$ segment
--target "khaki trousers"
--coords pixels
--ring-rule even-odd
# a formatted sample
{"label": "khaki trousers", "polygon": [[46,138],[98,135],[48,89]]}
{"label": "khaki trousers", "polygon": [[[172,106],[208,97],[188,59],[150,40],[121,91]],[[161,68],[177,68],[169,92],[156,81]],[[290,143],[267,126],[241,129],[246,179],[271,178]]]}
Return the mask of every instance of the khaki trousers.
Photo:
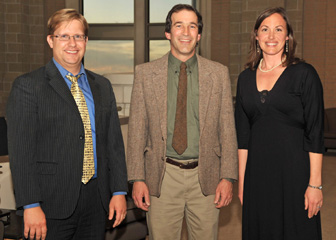
{"label": "khaki trousers", "polygon": [[186,220],[188,233],[188,240],[217,240],[218,227],[219,209],[215,208],[214,200],[215,195],[204,196],[201,191],[198,176],[198,167],[191,169],[182,169],[176,166],[166,163],[166,170],[162,184],[160,197],[150,196],[150,202],[151,204],[147,213],[147,222],[149,230],[149,240],[179,240],[181,237],[182,223],[184,216]]}

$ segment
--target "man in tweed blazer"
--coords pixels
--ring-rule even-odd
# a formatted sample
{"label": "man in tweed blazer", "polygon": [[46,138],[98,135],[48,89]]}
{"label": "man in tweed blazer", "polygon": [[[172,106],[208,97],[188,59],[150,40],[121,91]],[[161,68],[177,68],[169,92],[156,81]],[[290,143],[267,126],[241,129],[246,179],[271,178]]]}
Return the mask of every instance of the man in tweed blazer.
{"label": "man in tweed blazer", "polygon": [[[49,34],[46,39],[53,51],[53,59],[43,67],[19,77],[14,82],[8,102],[7,109],[9,149],[10,162],[15,191],[17,209],[23,209],[24,223],[24,234],[26,238],[35,239],[61,240],[74,239],[88,239],[92,240],[105,239],[105,228],[107,212],[111,220],[115,216],[114,226],[118,225],[124,218],[126,213],[126,205],[125,196],[127,189],[127,177],[123,143],[117,111],[115,97],[110,82],[103,77],[85,69],[81,62],[85,52],[88,32],[88,25],[83,16],[73,9],[63,9],[53,14],[48,22]],[[93,177],[86,183],[82,183],[84,144],[86,136],[81,115],[70,90],[72,84],[67,75],[80,76],[77,83],[84,95],[89,114],[93,142],[95,169]]]}
{"label": "man in tweed blazer", "polygon": [[[233,114],[231,91],[228,69],[219,63],[213,62],[195,54],[195,48],[201,36],[202,26],[202,17],[192,6],[180,4],[173,7],[168,14],[166,22],[166,36],[170,41],[171,49],[170,53],[155,61],[143,64],[136,67],[131,103],[129,123],[127,158],[128,179],[133,183],[133,198],[136,205],[147,212],[147,219],[150,239],[176,240],[180,238],[183,217],[185,216],[188,229],[189,239],[217,239],[218,220],[219,208],[226,206],[232,201],[232,182],[237,179],[237,147]],[[187,66],[188,82],[187,112],[188,134],[188,147],[182,154],[178,154],[172,147],[172,138],[174,126],[178,80],[181,62],[185,62]]]}

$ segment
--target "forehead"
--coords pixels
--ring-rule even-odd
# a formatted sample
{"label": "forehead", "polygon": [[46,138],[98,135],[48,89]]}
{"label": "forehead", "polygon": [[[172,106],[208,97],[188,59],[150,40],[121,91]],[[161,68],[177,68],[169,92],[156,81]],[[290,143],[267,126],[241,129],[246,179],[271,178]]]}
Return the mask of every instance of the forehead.
{"label": "forehead", "polygon": [[84,33],[84,27],[82,23],[78,20],[74,19],[75,20],[66,21],[62,21],[64,22],[59,23],[55,29],[55,32],[69,32]]}
{"label": "forehead", "polygon": [[286,22],[282,16],[278,13],[275,13],[266,18],[262,21],[261,26],[265,25],[270,26],[278,26],[280,25],[285,27],[286,26]]}
{"label": "forehead", "polygon": [[178,12],[173,13],[171,18],[173,25],[176,22],[192,22],[197,24],[198,23],[198,19],[196,13],[192,11],[183,9],[184,10],[182,10]]}

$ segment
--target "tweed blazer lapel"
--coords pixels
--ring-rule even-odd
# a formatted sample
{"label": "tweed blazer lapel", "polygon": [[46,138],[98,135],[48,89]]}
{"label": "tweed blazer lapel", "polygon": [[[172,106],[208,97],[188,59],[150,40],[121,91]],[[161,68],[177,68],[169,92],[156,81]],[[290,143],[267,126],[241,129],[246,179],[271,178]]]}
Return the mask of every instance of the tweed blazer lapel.
{"label": "tweed blazer lapel", "polygon": [[198,63],[199,79],[199,116],[200,136],[201,136],[204,129],[207,112],[212,90],[213,82],[212,70],[209,65],[203,58],[198,55],[197,56]]}
{"label": "tweed blazer lapel", "polygon": [[151,79],[154,92],[156,97],[156,102],[152,104],[156,104],[157,111],[159,114],[161,128],[162,134],[166,140],[167,136],[167,89],[168,67],[168,57],[169,53],[168,53],[161,58],[154,62],[153,63],[152,74]]}
{"label": "tweed blazer lapel", "polygon": [[[156,98],[155,104],[158,111],[161,125],[162,134],[166,140],[167,136],[167,88],[168,66],[168,59],[169,53],[161,58],[154,62],[152,62],[152,66],[151,79],[153,88]],[[214,77],[212,72],[213,70],[209,65],[201,56],[197,55],[199,76],[199,113],[200,135],[201,135],[204,129],[207,112],[209,104],[209,100],[211,96],[213,84],[213,79]]]}
{"label": "tweed blazer lapel", "polygon": [[60,96],[62,98],[67,102],[79,118],[81,119],[81,117],[78,108],[74,99],[68,87],[60,73],[55,65],[51,60],[46,66],[46,78],[49,82],[49,83],[53,88]]}

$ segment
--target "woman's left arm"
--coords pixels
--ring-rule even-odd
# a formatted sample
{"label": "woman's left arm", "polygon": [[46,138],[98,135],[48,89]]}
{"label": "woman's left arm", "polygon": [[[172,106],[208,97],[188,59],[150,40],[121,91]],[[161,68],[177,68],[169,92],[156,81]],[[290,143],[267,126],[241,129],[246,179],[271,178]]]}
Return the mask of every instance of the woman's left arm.
{"label": "woman's left arm", "polygon": [[323,198],[322,189],[317,188],[321,186],[322,186],[322,164],[323,154],[317,153],[309,152],[310,164],[310,175],[309,184],[307,187],[305,194],[305,210],[308,210],[308,218],[312,218],[315,215],[317,215],[321,208],[323,203]]}

